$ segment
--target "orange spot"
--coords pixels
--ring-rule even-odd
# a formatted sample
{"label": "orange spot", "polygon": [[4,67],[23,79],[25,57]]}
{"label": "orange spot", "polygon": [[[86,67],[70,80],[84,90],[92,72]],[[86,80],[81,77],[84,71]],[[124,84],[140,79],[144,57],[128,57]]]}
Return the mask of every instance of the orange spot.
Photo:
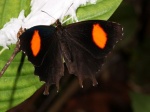
{"label": "orange spot", "polygon": [[38,30],[35,30],[33,36],[32,35],[31,45],[31,49],[34,56],[37,56],[38,52],[39,53],[41,46],[41,40]]}
{"label": "orange spot", "polygon": [[102,49],[104,49],[105,46],[107,41],[107,35],[105,31],[103,29],[99,24],[94,24],[93,27],[92,34],[94,43],[99,47]]}

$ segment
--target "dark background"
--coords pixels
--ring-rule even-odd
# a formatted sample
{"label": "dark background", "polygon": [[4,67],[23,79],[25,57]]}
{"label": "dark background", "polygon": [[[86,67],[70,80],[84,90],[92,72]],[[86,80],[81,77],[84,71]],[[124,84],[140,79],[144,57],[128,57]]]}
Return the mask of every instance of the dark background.
{"label": "dark background", "polygon": [[[91,81],[87,80],[84,81],[84,88],[80,88],[77,78],[74,76],[67,75],[62,78],[60,92],[59,90],[58,94],[55,86],[51,86],[49,96],[43,96],[44,85],[32,96],[24,102],[8,111],[9,112],[136,112],[136,106],[133,106],[133,100],[132,96],[136,93],[149,96],[150,92],[150,42],[150,0],[124,0],[122,3],[110,19],[112,21],[120,23],[124,28],[124,39],[120,42],[117,45],[113,51],[108,57],[106,62],[102,69],[101,74],[97,78],[99,84],[93,88]],[[148,112],[146,109],[142,112]],[[150,106],[150,101],[147,101],[149,104]]]}

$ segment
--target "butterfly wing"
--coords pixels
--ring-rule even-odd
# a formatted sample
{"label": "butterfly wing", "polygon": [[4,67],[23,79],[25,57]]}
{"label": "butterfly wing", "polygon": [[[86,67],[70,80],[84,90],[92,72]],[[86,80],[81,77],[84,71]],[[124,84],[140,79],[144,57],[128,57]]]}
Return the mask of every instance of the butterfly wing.
{"label": "butterfly wing", "polygon": [[41,65],[46,54],[48,52],[49,44],[51,44],[51,40],[54,38],[51,38],[53,35],[55,31],[55,27],[51,26],[36,26],[34,27],[33,27],[27,30],[19,37],[20,43],[20,49],[28,56],[28,60],[34,65],[36,66],[40,66]]}
{"label": "butterfly wing", "polygon": [[[60,45],[57,37],[53,36],[51,42],[50,44],[49,42],[49,45],[47,53],[44,58],[42,63],[39,67],[35,66],[35,71],[34,73],[40,77],[40,80],[45,81],[47,86],[49,87],[52,84],[56,84],[58,90],[59,88],[59,82],[60,78],[64,75],[64,66],[62,54],[60,47]],[[45,89],[45,93],[47,91],[48,94],[48,87],[46,91]]]}
{"label": "butterfly wing", "polygon": [[119,24],[111,22],[98,20],[91,20],[93,21],[89,21],[81,22],[69,25],[64,27],[64,36],[71,52],[70,52],[72,59],[73,64],[68,63],[67,64],[68,60],[66,62],[67,56],[68,55],[64,55],[64,58],[69,69],[71,68],[74,74],[78,76],[79,78],[80,83],[82,86],[82,83],[83,79],[88,77],[88,78],[92,79],[94,85],[97,83],[95,79],[95,75],[99,72],[104,60],[108,53],[112,50],[115,43],[122,38],[122,28]]}
{"label": "butterfly wing", "polygon": [[[37,26],[30,29],[26,31],[19,37],[20,41],[20,49],[27,55],[30,62],[34,65],[35,69],[35,74],[39,76],[41,80],[46,82],[47,88],[51,84],[56,84],[57,87],[59,87],[59,81],[61,77],[62,77],[64,73],[64,70],[63,57],[65,61],[70,74],[74,74],[78,76],[81,85],[84,78],[88,78],[92,79],[93,83],[93,85],[97,84],[95,77],[96,74],[98,74],[101,67],[107,54],[111,51],[114,45],[118,40],[122,38],[122,27],[118,24],[106,21],[95,20],[93,21],[89,21],[81,22],[73,24],[60,28],[55,28],[52,26]],[[49,88],[45,89],[46,94],[48,94],[48,89]]]}
{"label": "butterfly wing", "polygon": [[48,94],[48,91],[49,85],[54,84],[56,84],[57,88],[59,88],[59,81],[62,76],[63,76],[64,72],[64,66],[63,59],[61,51],[58,37],[56,35],[56,28],[52,26],[36,26],[27,30],[19,37],[20,41],[20,48],[27,56],[29,61],[33,64],[35,69],[34,74],[39,76],[40,80],[46,82],[46,85],[47,89],[45,89],[45,94]]}

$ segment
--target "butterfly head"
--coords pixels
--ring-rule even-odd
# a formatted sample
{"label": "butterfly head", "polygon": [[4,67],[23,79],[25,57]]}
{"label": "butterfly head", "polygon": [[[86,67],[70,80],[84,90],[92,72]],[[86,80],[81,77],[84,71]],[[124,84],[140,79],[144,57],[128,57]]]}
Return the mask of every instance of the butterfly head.
{"label": "butterfly head", "polygon": [[61,23],[58,18],[55,23],[56,27],[61,27]]}

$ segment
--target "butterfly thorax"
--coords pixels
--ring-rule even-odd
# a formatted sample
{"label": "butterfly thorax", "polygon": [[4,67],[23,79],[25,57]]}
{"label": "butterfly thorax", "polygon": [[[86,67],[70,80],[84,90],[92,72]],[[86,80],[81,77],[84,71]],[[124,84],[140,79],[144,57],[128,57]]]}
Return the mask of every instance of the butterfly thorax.
{"label": "butterfly thorax", "polygon": [[65,59],[66,62],[71,62],[72,58],[71,53],[71,51],[68,45],[68,42],[65,35],[66,32],[64,32],[64,28],[61,24],[59,20],[58,20],[55,22],[56,26],[56,37],[58,38],[61,51],[62,54],[64,59]]}
{"label": "butterfly thorax", "polygon": [[58,19],[55,23],[56,25],[56,32],[58,33],[56,33],[59,40],[60,41],[63,43],[65,42],[65,40],[63,36],[63,27]]}

